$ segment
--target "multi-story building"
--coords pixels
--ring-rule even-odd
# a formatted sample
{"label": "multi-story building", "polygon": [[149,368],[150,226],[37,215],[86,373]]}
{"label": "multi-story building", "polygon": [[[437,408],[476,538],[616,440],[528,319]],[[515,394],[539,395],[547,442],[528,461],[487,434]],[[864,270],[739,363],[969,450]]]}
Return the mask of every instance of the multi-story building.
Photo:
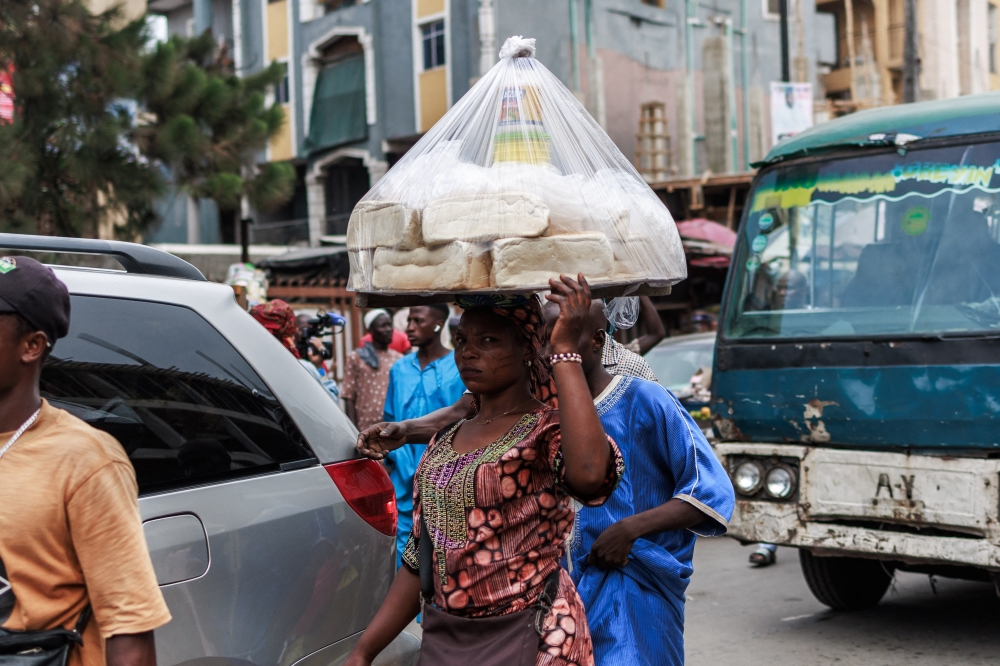
{"label": "multi-story building", "polygon": [[[817,12],[831,16],[835,24],[837,49],[829,73],[822,77],[826,97],[834,108],[849,111],[859,107],[901,103],[903,99],[903,84],[906,0],[816,0]],[[914,0],[916,58],[919,69],[917,91],[917,100],[940,99],[1000,88],[1000,54],[997,49],[1000,32],[1000,3],[996,0]]]}
{"label": "multi-story building", "polygon": [[[261,160],[290,160],[300,176],[294,200],[277,212],[255,214],[254,241],[317,243],[321,236],[343,234],[354,203],[495,63],[502,40],[513,34],[537,37],[537,57],[578,96],[627,157],[659,151],[648,177],[742,170],[769,147],[764,86],[780,77],[777,0],[713,0],[709,2],[648,0],[232,0],[150,0],[149,9],[167,17],[170,33],[195,34],[210,26],[217,37],[231,46],[239,71],[250,73],[275,60],[287,65],[287,78],[273,93],[286,110],[286,124],[261,156]],[[161,241],[218,242],[210,201],[199,206],[179,194],[163,204],[164,224],[148,238]],[[814,53],[802,53],[802,44],[815,44],[813,3],[791,0],[798,38],[797,73],[801,80],[815,79]],[[656,122],[639,123],[642,114]]]}
{"label": "multi-story building", "polygon": [[[662,102],[671,152],[670,173],[742,170],[749,156],[760,156],[766,148],[766,107],[761,89],[780,75],[777,16],[761,1],[698,3],[669,7],[661,0],[559,0],[543,3],[520,0],[377,0],[308,6],[307,0],[292,7],[298,85],[293,92],[297,157],[307,163],[304,176],[311,236],[343,233],[356,199],[443,114],[496,59],[500,42],[516,33],[537,38],[537,58],[577,94],[627,156],[635,156],[642,105]],[[744,103],[740,75],[745,57],[748,88],[757,87],[756,100],[746,99],[749,112],[741,113]],[[811,32],[811,7],[806,7],[805,27]]]}

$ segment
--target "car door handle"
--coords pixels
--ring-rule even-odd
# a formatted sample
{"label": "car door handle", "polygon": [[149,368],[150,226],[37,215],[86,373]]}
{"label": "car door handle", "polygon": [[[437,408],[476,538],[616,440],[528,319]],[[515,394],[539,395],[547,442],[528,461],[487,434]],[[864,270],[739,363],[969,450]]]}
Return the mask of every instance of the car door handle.
{"label": "car door handle", "polygon": [[180,514],[171,516],[153,518],[144,522],[143,527],[158,585],[163,586],[188,581],[202,576],[209,570],[210,558],[207,536],[201,520],[195,514]]}

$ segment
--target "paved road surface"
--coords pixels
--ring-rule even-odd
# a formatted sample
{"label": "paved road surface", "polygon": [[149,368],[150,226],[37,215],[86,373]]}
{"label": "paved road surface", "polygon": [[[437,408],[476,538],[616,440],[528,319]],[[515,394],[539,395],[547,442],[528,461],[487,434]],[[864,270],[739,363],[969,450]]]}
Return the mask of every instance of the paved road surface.
{"label": "paved road surface", "polygon": [[802,578],[796,550],[779,548],[777,565],[757,571],[746,563],[751,550],[730,539],[699,539],[696,549],[694,579],[688,591],[686,630],[687,666],[798,666],[834,664],[841,666],[952,666],[1000,664],[1000,601],[989,584],[936,578],[936,595],[926,575],[901,573],[878,608],[850,614],[832,612],[813,598]]}

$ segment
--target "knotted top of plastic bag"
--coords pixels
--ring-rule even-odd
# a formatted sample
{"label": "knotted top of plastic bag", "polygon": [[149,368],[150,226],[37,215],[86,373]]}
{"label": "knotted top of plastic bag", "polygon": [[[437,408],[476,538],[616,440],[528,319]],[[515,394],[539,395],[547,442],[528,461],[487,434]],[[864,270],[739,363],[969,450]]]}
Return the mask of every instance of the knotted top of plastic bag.
{"label": "knotted top of plastic bag", "polygon": [[369,294],[525,293],[547,289],[549,278],[584,273],[597,296],[661,292],[687,275],[681,240],[668,210],[574,95],[535,56],[535,40],[516,36],[504,42],[498,62],[374,186],[353,211],[347,238],[352,270],[349,288]]}
{"label": "knotted top of plastic bag", "polygon": [[507,39],[503,45],[499,53],[500,60],[521,57],[534,57],[536,49],[535,45],[536,41],[535,38],[525,38],[521,36],[512,36]]}

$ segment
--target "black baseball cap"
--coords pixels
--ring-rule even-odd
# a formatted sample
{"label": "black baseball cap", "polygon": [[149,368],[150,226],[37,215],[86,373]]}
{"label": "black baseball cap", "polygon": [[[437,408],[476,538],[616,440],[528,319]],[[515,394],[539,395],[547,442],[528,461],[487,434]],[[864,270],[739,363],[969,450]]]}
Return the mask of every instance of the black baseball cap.
{"label": "black baseball cap", "polygon": [[22,256],[0,256],[0,314],[18,314],[37,330],[44,332],[51,346],[56,340],[67,335],[70,321],[70,297],[66,285],[58,279],[52,270],[34,259]]}

